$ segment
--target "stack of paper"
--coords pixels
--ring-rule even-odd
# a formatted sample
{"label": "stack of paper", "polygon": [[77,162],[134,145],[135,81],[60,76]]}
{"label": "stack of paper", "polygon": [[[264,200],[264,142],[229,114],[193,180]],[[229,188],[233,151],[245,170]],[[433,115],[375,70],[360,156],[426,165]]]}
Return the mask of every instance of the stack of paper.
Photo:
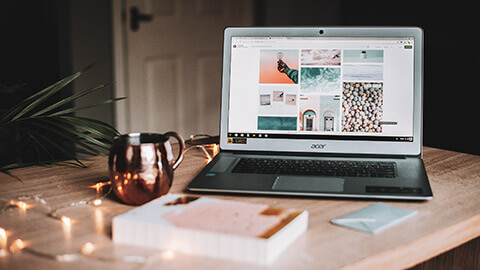
{"label": "stack of paper", "polygon": [[113,218],[113,242],[176,251],[186,253],[260,264],[270,264],[293,242],[306,230],[308,222],[308,212],[265,205],[174,194],[169,194],[126,213]]}

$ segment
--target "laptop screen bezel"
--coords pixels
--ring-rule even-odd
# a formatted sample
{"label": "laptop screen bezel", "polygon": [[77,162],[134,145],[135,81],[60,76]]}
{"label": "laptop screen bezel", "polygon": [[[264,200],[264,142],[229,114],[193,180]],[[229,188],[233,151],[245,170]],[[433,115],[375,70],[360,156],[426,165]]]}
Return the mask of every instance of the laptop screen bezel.
{"label": "laptop screen bezel", "polygon": [[[233,27],[225,28],[224,39],[221,114],[220,137],[220,150],[239,151],[295,152],[316,153],[349,154],[409,155],[422,155],[422,124],[423,74],[423,29],[416,27],[337,27],[279,28]],[[263,138],[261,145],[254,146],[247,144],[228,143],[228,124],[230,93],[230,77],[232,37],[363,37],[367,38],[378,37],[392,38],[397,37],[414,37],[414,55],[413,132],[413,141],[374,141],[315,139],[273,139]]]}

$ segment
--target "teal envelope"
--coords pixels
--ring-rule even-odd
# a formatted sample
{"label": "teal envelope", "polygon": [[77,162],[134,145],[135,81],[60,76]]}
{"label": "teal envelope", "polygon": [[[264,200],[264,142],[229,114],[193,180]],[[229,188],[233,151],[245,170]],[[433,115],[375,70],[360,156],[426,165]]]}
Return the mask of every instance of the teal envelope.
{"label": "teal envelope", "polygon": [[379,202],[360,210],[336,219],[330,220],[333,224],[353,229],[375,234],[393,226],[417,214],[417,211],[404,209],[384,204]]}

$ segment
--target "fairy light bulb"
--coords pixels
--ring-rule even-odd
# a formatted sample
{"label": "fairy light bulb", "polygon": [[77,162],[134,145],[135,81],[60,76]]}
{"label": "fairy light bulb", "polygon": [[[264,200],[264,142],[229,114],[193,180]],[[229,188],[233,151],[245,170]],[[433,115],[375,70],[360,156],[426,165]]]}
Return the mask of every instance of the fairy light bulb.
{"label": "fairy light bulb", "polygon": [[12,244],[10,247],[10,249],[11,253],[15,253],[15,252],[23,249],[27,246],[26,245],[24,241],[20,239],[16,239]]}
{"label": "fairy light bulb", "polygon": [[[97,194],[99,194],[103,188],[104,186],[112,184],[111,183],[111,181],[107,181],[109,182],[99,182],[90,186],[88,186],[89,188],[96,189]],[[115,179],[117,180],[118,179],[118,175],[115,175]]]}
{"label": "fairy light bulb", "polygon": [[89,255],[93,252],[95,247],[94,246],[91,242],[88,242],[84,244],[81,248],[81,253],[84,255]]}
{"label": "fairy light bulb", "polygon": [[7,247],[7,235],[5,229],[0,227],[0,250],[5,250]]}
{"label": "fairy light bulb", "polygon": [[97,183],[95,186],[97,194],[100,192],[101,185],[99,184],[101,183]]}
{"label": "fairy light bulb", "polygon": [[19,201],[18,203],[17,201],[17,205],[22,211],[26,211],[27,207],[27,204],[25,202],[21,201]]}
{"label": "fairy light bulb", "polygon": [[93,205],[96,206],[100,206],[102,204],[102,200],[100,199],[96,199],[93,201]]}
{"label": "fairy light bulb", "polygon": [[60,219],[63,224],[67,227],[70,227],[71,225],[71,219],[65,216],[62,216]]}

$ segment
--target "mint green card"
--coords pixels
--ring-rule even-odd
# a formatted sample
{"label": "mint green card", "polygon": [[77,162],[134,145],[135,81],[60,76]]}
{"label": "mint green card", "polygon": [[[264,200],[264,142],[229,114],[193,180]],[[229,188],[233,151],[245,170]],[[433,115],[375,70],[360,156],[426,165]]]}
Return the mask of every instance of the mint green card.
{"label": "mint green card", "polygon": [[374,234],[381,232],[417,214],[417,211],[400,208],[384,204],[380,202],[360,210],[336,219],[331,220],[331,223],[341,226]]}

